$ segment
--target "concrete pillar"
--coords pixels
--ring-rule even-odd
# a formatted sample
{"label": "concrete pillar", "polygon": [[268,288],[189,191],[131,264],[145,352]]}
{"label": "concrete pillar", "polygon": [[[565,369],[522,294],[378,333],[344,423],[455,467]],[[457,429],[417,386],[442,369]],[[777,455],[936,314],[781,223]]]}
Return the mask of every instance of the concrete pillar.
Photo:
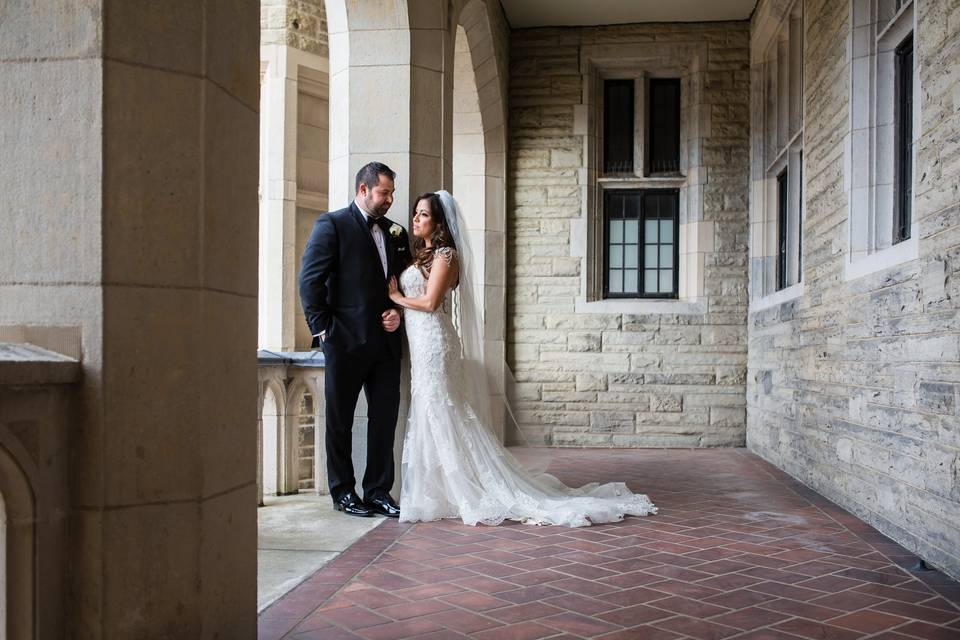
{"label": "concrete pillar", "polygon": [[301,314],[296,297],[296,276],[299,268],[296,264],[297,135],[298,77],[296,64],[290,64],[289,48],[281,45],[264,45],[262,49],[262,62],[265,66],[261,88],[260,138],[262,145],[260,175],[260,242],[258,343],[261,348],[278,351],[293,351],[295,346],[295,323]]}
{"label": "concrete pillar", "polygon": [[448,28],[448,3],[442,0],[394,0],[376,3],[326,0],[329,31],[330,67],[330,118],[331,142],[330,165],[330,207],[344,206],[353,198],[355,173],[363,164],[375,160],[384,162],[398,173],[394,206],[387,215],[406,224],[414,198],[422,192],[450,187],[450,113],[452,74],[443,72],[452,61],[452,36]]}
{"label": "concrete pillar", "polygon": [[256,637],[256,387],[257,247],[258,5],[220,0],[185,0],[174,7],[116,0],[67,0],[53,4],[13,0],[0,24],[0,108],[5,160],[0,176],[0,325],[75,326],[81,337],[83,372],[81,407],[71,438],[71,567],[67,627],[77,639],[144,637],[249,638]]}

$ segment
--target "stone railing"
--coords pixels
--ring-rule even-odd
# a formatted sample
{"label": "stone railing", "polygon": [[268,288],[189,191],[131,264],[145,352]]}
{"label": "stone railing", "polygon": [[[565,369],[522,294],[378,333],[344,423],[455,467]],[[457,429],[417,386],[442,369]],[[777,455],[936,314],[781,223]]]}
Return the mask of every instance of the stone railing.
{"label": "stone railing", "polygon": [[[322,442],[317,442],[317,433],[322,434],[324,419],[323,393],[324,375],[324,358],[321,352],[276,352],[261,350],[258,354],[259,389],[258,403],[258,501],[261,506],[265,495],[298,493],[302,479],[312,480],[314,488],[320,493],[326,492]],[[314,451],[313,464],[306,468],[300,463],[304,455],[305,444]],[[312,425],[305,435],[299,423],[305,417]],[[313,416],[303,416],[305,407]],[[304,443],[304,435],[314,440]]]}
{"label": "stone railing", "polygon": [[[74,406],[81,370],[79,361],[30,344],[0,342],[0,630],[7,630],[0,637],[50,639],[64,637],[63,620],[66,556],[66,517],[69,509],[68,486],[68,430],[74,419]],[[43,612],[39,610],[38,594],[43,596]]]}
{"label": "stone railing", "polygon": [[[327,494],[325,448],[324,358],[321,352],[278,352],[259,350],[258,355],[259,386],[258,405],[258,504],[264,505],[264,496],[290,494],[306,490]],[[365,468],[367,407],[365,397],[361,392],[354,417],[352,455],[358,491]],[[400,492],[399,466],[407,407],[408,372],[405,367],[402,374],[400,411],[395,442],[395,459],[397,474],[394,492]]]}

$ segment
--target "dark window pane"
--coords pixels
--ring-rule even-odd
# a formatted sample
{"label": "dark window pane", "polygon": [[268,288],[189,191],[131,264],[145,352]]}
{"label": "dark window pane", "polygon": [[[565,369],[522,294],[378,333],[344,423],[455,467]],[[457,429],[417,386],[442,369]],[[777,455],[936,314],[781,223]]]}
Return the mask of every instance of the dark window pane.
{"label": "dark window pane", "polygon": [[896,103],[895,108],[895,205],[894,243],[908,239],[911,235],[912,171],[913,71],[913,37],[911,33],[896,49],[895,80]]}
{"label": "dark window pane", "polygon": [[610,173],[633,172],[634,129],[634,80],[605,80],[604,85],[604,171]]}
{"label": "dark window pane", "polygon": [[677,172],[680,167],[679,159],[680,149],[680,79],[651,79],[649,85],[649,124],[648,167],[650,173]]}
{"label": "dark window pane", "polygon": [[788,204],[788,173],[785,168],[777,177],[777,195],[778,199],[777,214],[777,260],[776,289],[781,290],[787,286],[787,267],[788,263],[787,238]]}

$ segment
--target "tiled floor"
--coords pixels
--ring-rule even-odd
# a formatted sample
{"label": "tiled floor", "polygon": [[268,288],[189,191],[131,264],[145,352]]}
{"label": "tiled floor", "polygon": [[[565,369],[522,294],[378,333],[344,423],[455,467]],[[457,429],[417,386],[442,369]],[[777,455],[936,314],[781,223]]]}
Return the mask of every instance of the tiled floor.
{"label": "tiled floor", "polygon": [[625,480],[633,489],[647,492],[660,508],[659,515],[581,529],[511,525],[471,528],[452,521],[408,526],[391,521],[377,528],[260,615],[260,639],[374,640],[479,638],[492,640],[599,638],[607,640],[727,639],[815,639],[940,640],[960,637],[960,586],[936,571],[908,572],[918,559],[854,517],[744,450],[565,450],[558,453],[551,470],[570,485],[596,480]]}

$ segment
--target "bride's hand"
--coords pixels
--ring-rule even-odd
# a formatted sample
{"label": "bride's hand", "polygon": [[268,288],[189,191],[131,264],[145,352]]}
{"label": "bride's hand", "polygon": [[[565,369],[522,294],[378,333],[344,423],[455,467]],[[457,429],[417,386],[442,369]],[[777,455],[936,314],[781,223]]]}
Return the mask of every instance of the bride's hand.
{"label": "bride's hand", "polygon": [[388,284],[388,290],[390,299],[398,304],[403,297],[399,290],[396,277],[391,277],[391,278]]}

